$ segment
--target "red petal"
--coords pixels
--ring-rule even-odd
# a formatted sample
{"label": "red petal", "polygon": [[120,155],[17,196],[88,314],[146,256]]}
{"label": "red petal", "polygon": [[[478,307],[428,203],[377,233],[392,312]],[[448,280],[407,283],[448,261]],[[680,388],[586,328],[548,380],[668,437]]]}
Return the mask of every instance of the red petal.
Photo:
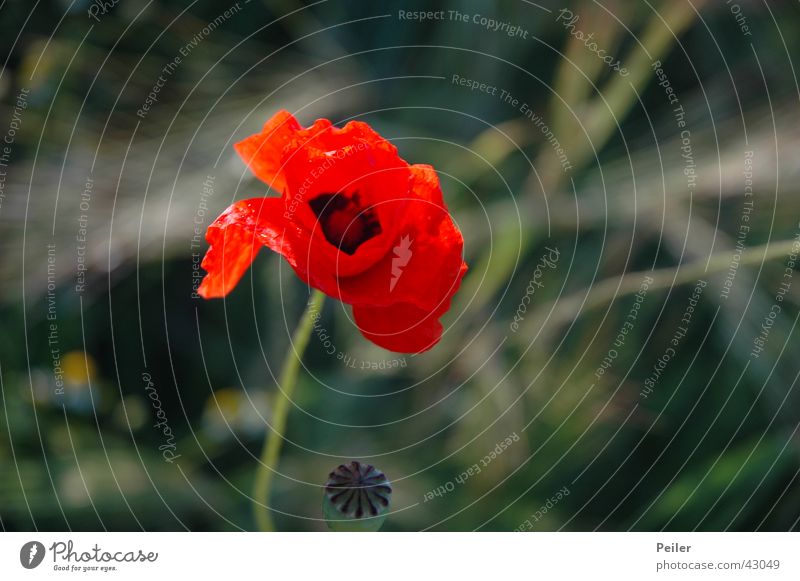
{"label": "red petal", "polygon": [[208,272],[197,292],[205,298],[220,298],[225,296],[233,289],[252,262],[261,245],[266,246],[283,255],[293,267],[297,266],[297,249],[302,246],[302,236],[296,227],[283,220],[284,205],[280,198],[256,198],[238,202],[226,209],[208,228],[206,238],[210,245],[201,265]]}
{"label": "red petal", "polygon": [[[396,239],[398,229],[402,223],[408,196],[410,175],[409,166],[395,154],[390,154],[382,150],[365,149],[353,150],[340,149],[327,154],[300,152],[286,165],[287,173],[287,209],[293,221],[305,226],[319,244],[321,262],[329,265],[332,273],[338,276],[350,276],[363,272],[388,252]],[[309,202],[321,194],[342,193],[347,196],[359,196],[361,208],[371,208],[375,213],[381,226],[381,233],[365,242],[352,254],[341,252],[339,248],[327,241],[316,216],[310,209]]]}
{"label": "red petal", "polygon": [[282,170],[282,155],[285,148],[294,142],[297,133],[301,128],[297,120],[287,111],[281,110],[266,122],[261,132],[251,136],[235,144],[234,148],[255,175],[273,189],[281,193],[285,192],[286,186],[285,176]]}
{"label": "red petal", "polygon": [[[372,268],[358,276],[339,279],[341,301],[356,304],[368,304],[372,306],[385,306],[397,303],[406,303],[414,305],[427,312],[449,307],[449,299],[457,290],[466,271],[466,266],[463,261],[463,237],[452,221],[443,201],[436,172],[430,166],[414,165],[412,169],[412,197],[409,201],[402,227],[392,249]],[[405,253],[408,260],[403,260]]]}
{"label": "red petal", "polygon": [[367,143],[371,149],[381,149],[397,156],[397,149],[383,138],[368,125],[358,121],[350,121],[342,128],[335,128],[328,119],[318,119],[309,128],[303,128],[292,114],[285,110],[280,110],[264,124],[261,132],[236,143],[234,147],[244,161],[258,178],[280,193],[285,193],[287,176],[291,172],[287,165],[294,157],[297,152],[302,150],[312,155],[326,154],[347,147],[352,147],[359,142]]}
{"label": "red petal", "polygon": [[[408,164],[398,156],[396,148],[364,122],[350,121],[341,129],[334,127],[327,119],[319,119],[310,127],[304,129],[288,111],[279,111],[264,126],[261,132],[235,144],[240,155],[258,177],[283,194],[288,221],[304,227],[311,235],[315,257],[312,278],[330,279],[334,277],[353,276],[368,269],[389,251],[395,240],[404,214],[410,174]],[[321,193],[358,192],[364,207],[374,207],[382,227],[381,233],[360,246],[354,254],[343,253],[327,240],[307,202]]]}
{"label": "red petal", "polygon": [[424,311],[408,304],[397,304],[389,307],[371,307],[363,305],[353,305],[353,311],[354,319],[363,335],[369,340],[381,347],[398,353],[418,353],[428,350],[440,340],[443,330],[436,314]]}
{"label": "red petal", "polygon": [[[352,305],[357,325],[368,340],[393,351],[413,353],[425,351],[440,340],[443,330],[438,320],[448,309],[467,268],[462,258],[464,239],[449,215],[435,171],[429,165],[410,166],[397,155],[397,149],[363,122],[351,122],[339,129],[323,118],[304,129],[290,113],[281,110],[264,125],[262,132],[237,143],[236,149],[257,177],[282,193],[282,197],[246,200],[229,207],[208,229],[207,239],[211,245],[202,265],[209,272],[197,292],[207,298],[225,296],[237,284],[262,244],[283,255],[301,279],[309,285]],[[341,251],[338,246],[350,227],[340,220],[356,222],[359,215],[346,213],[354,207],[377,214],[377,228],[353,250]],[[322,194],[341,194],[349,199],[336,216],[326,215],[322,228],[310,202]]]}

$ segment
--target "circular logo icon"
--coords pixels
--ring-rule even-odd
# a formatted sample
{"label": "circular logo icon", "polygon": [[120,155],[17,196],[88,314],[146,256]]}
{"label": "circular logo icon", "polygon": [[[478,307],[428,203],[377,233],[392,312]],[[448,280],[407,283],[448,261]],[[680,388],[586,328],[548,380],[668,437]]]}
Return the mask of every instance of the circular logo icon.
{"label": "circular logo icon", "polygon": [[30,541],[23,545],[20,551],[20,561],[23,567],[27,569],[33,569],[40,565],[45,556],[45,548],[43,544],[37,541]]}

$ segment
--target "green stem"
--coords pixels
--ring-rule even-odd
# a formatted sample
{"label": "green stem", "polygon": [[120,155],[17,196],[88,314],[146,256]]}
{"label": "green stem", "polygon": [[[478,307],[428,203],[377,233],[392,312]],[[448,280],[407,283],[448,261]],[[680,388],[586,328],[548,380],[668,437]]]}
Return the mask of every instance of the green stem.
{"label": "green stem", "polygon": [[313,316],[321,311],[325,296],[321,291],[315,289],[292,337],[292,345],[286,355],[279,378],[278,391],[274,405],[270,430],[267,435],[256,474],[253,494],[254,500],[253,509],[258,531],[274,531],[275,529],[269,506],[269,501],[272,484],[282,445],[293,392],[296,385],[301,359],[310,338],[313,327]]}
{"label": "green stem", "polygon": [[[518,336],[522,338],[533,336],[544,323],[543,317],[547,316],[547,325],[558,325],[565,324],[593,309],[603,306],[626,296],[634,294],[638,291],[645,276],[649,276],[653,281],[648,286],[648,292],[675,287],[724,272],[730,268],[732,258],[730,250],[713,255],[707,260],[697,260],[679,267],[667,267],[655,270],[630,272],[621,276],[610,277],[596,283],[590,287],[561,297],[537,309],[538,315],[521,325]],[[739,266],[754,265],[781,258],[785,258],[795,250],[797,242],[793,239],[788,240],[772,241],[764,245],[751,247],[740,254]]]}

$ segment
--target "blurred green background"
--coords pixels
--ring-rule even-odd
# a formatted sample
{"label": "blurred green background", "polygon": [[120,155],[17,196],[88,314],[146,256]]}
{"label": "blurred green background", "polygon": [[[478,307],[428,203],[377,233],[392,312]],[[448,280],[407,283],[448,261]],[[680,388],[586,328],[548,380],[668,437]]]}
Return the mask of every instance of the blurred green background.
{"label": "blurred green background", "polygon": [[[120,0],[102,10],[88,1],[5,1],[0,6],[2,54],[0,135],[10,137],[0,193],[0,521],[4,530],[252,530],[249,495],[280,365],[308,292],[285,264],[266,250],[225,302],[192,299],[193,269],[206,245],[193,246],[192,237],[235,199],[267,194],[234,154],[231,143],[258,130],[271,113],[286,107],[305,125],[322,116],[338,124],[361,118],[394,142],[409,163],[431,163],[439,172],[447,202],[464,235],[469,273],[445,321],[448,330],[438,347],[417,357],[385,353],[360,337],[343,305],[329,299],[321,323],[350,367],[312,336],[272,499],[281,530],[321,530],[321,485],[335,465],[355,457],[380,467],[394,483],[394,511],[383,530],[791,530],[800,520],[797,325],[800,285],[791,256],[800,221],[799,93],[794,58],[800,55],[800,8],[796,2],[615,1],[545,2],[414,1],[358,2]],[[700,279],[707,283],[667,364],[662,364]],[[580,30],[627,68],[625,77],[607,65],[573,31]],[[160,74],[184,50],[150,110],[138,115]],[[438,9],[448,18],[422,22],[400,18],[399,11]],[[453,84],[453,74],[498,87],[495,95]],[[510,326],[533,277],[539,281],[516,331]],[[482,25],[477,15],[521,27],[515,37]],[[770,333],[757,358],[752,351],[765,323]],[[535,272],[550,249],[558,249],[558,262]],[[542,119],[552,135],[523,114],[522,102]],[[668,86],[686,113],[679,128]],[[570,160],[564,172],[552,139]],[[469,15],[467,22],[449,18],[450,9]],[[565,9],[580,17],[569,29]]]}

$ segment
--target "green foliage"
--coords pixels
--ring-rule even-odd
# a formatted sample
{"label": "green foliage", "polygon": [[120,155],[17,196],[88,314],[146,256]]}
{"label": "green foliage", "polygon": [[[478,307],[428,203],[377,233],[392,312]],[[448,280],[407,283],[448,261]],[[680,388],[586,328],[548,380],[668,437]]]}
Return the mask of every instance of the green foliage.
{"label": "green foliage", "polygon": [[[393,509],[383,530],[514,530],[529,522],[533,530],[794,530],[800,521],[797,326],[800,285],[795,279],[761,356],[751,357],[753,343],[783,279],[788,247],[798,229],[797,89],[787,55],[799,55],[800,17],[789,3],[771,6],[772,14],[748,2],[758,62],[725,8],[705,6],[702,24],[678,2],[655,3],[678,37],[665,33],[664,24],[644,3],[608,2],[619,21],[588,2],[570,3],[635,73],[625,81],[599,65],[560,25],[525,3],[441,2],[442,7],[523,24],[532,38],[525,41],[464,26],[365,17],[426,8],[425,2],[356,3],[333,0],[308,8],[296,1],[253,2],[246,17],[233,17],[191,51],[145,119],[136,115],[164,65],[226,7],[217,2],[156,1],[139,16],[143,3],[124,0],[89,31],[85,4],[59,20],[67,2],[41,2],[16,44],[14,39],[30,7],[13,1],[0,10],[0,38],[9,63],[1,78],[5,120],[21,86],[32,91],[0,209],[0,383],[0,517],[4,530],[252,529],[249,494],[281,363],[307,294],[287,265],[265,251],[226,301],[192,300],[192,236],[202,182],[211,174],[216,180],[204,225],[234,199],[265,194],[232,153],[231,142],[254,131],[277,108],[293,109],[304,123],[324,115],[338,123],[357,116],[393,140],[410,163],[430,163],[440,171],[445,197],[465,236],[469,273],[445,322],[451,326],[439,347],[417,358],[383,352],[362,340],[341,304],[329,300],[321,320],[341,359],[312,336],[304,361],[273,494],[279,530],[325,530],[319,495],[331,466],[355,457],[379,465],[393,483]],[[507,102],[451,85],[453,73],[503,87],[544,116],[573,159],[574,170],[565,175],[544,135]],[[698,173],[697,188],[689,195],[674,114],[637,39],[660,61],[687,114]],[[755,150],[756,207],[732,293],[721,298],[742,215],[744,150]],[[48,321],[46,243],[59,249],[55,272],[59,353],[72,361],[65,396],[56,396]],[[92,176],[87,291],[74,292],[78,203],[88,177]],[[708,281],[685,336],[647,398],[641,392],[679,327],[698,278]],[[536,267],[549,247],[560,250],[558,266],[545,272],[516,333],[509,330]],[[610,368],[597,375],[633,305],[644,275],[656,278]],[[165,460],[164,435],[142,378],[150,374],[181,458]],[[492,457],[493,450],[513,433],[519,439]]]}

